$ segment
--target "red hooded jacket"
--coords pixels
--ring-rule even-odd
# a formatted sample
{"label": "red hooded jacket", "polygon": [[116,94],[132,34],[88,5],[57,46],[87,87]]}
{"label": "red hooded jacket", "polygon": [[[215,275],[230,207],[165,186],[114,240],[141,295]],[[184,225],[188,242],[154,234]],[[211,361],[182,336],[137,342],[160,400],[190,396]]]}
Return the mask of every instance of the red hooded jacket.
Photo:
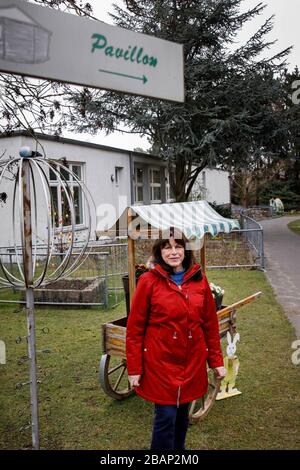
{"label": "red hooded jacket", "polygon": [[211,368],[223,366],[223,358],[220,346],[219,329],[215,303],[206,276],[202,274],[202,280],[193,279],[200,270],[200,266],[196,263],[185,273],[181,286],[177,285],[158,263],[154,268],[140,277],[133,299],[126,330],[126,345],[127,367],[129,375],[142,375],[140,385],[134,389],[138,395],[152,402],[160,404],[180,404],[190,402],[204,395],[208,387],[206,360]]}

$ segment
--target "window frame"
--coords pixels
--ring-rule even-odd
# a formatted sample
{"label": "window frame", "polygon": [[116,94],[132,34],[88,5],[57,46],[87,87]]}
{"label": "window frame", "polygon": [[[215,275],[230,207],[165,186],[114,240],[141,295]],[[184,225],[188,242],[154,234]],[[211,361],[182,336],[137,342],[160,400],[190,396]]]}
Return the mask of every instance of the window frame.
{"label": "window frame", "polygon": [[[56,180],[50,179],[50,168],[49,171],[49,185],[52,192],[52,188],[56,188],[57,210],[57,220],[56,227],[60,227],[65,232],[69,231],[73,225],[70,224],[61,226],[59,222],[62,218],[63,209],[62,208],[62,193],[61,189],[63,186],[56,177]],[[79,188],[79,216],[82,220],[78,223],[76,223],[76,210],[75,213],[75,228],[80,229],[85,228],[86,224],[85,222],[86,218],[86,214],[84,201],[83,192],[77,180],[73,178],[73,175],[68,173],[69,177],[67,180],[68,186],[69,184],[72,190],[75,187]],[[84,183],[85,167],[85,163],[81,162],[77,162],[67,161],[67,166],[69,170],[73,173],[73,167],[80,167],[81,174],[81,178],[78,178],[81,183]],[[56,165],[56,171],[60,172],[62,168],[58,165]],[[60,163],[58,160],[58,164]],[[73,195],[74,198],[74,192]]]}
{"label": "window frame", "polygon": [[[135,166],[134,169],[134,203],[137,205],[143,205],[144,203],[144,195],[143,191],[144,183],[144,174],[145,168],[141,166]],[[142,174],[142,182],[138,182],[137,179],[137,174],[138,170],[141,170]],[[139,201],[137,197],[138,195],[138,188],[142,188],[142,201]]]}
{"label": "window frame", "polygon": [[122,166],[115,166],[114,178],[115,186],[118,188],[121,180],[122,170],[125,168]]}
{"label": "window frame", "polygon": [[[162,191],[161,172],[161,167],[156,167],[152,166],[150,167],[149,168],[149,193],[150,203],[152,204],[158,203],[162,203]],[[160,183],[156,183],[152,182],[152,175],[151,177],[153,171],[158,171],[160,176]],[[154,196],[154,189],[159,187],[160,189],[160,199],[152,199],[152,196]]]}

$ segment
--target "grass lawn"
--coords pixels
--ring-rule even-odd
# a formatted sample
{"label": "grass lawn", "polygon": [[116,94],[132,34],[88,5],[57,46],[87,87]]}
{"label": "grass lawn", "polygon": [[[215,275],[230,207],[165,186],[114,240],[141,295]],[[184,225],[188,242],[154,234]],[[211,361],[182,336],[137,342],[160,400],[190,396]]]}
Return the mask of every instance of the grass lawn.
{"label": "grass lawn", "polygon": [[289,223],[287,227],[295,233],[299,235],[300,235],[300,219]]}
{"label": "grass lawn", "polygon": [[[291,364],[291,344],[295,339],[294,331],[283,314],[263,273],[254,271],[222,271],[208,272],[209,279],[225,288],[225,303],[235,301],[262,289],[263,295],[260,299],[238,310],[238,330],[242,337],[237,350],[240,361],[240,368],[237,385],[242,395],[216,402],[204,421],[190,427],[186,445],[190,449],[300,449],[300,367]],[[40,308],[36,310],[37,336],[37,349],[52,349],[51,353],[38,353],[39,402],[40,406],[40,444],[42,449],[149,449],[153,409],[153,405],[135,396],[120,402],[115,401],[104,394],[100,387],[98,377],[98,365],[101,354],[101,324],[124,315],[125,307],[123,303],[116,308],[106,312],[98,309],[80,310]],[[0,449],[25,449],[31,447],[31,429],[20,430],[30,422],[28,385],[16,390],[16,383],[28,381],[28,364],[19,360],[28,353],[26,341],[16,344],[15,338],[26,334],[26,314],[18,307],[0,305],[1,324],[0,338],[5,341],[7,349],[7,364],[0,366],[1,395],[0,400]],[[43,327],[49,327],[49,334],[42,333]]]}

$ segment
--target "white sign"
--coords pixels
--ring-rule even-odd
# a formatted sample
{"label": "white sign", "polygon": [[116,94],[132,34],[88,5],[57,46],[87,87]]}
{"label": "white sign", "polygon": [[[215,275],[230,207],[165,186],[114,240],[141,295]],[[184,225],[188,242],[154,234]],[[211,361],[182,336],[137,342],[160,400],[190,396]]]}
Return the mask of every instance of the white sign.
{"label": "white sign", "polygon": [[178,44],[137,33],[97,21],[39,6],[20,0],[0,0],[0,71],[106,89],[180,102],[184,102],[184,81],[183,46]]}

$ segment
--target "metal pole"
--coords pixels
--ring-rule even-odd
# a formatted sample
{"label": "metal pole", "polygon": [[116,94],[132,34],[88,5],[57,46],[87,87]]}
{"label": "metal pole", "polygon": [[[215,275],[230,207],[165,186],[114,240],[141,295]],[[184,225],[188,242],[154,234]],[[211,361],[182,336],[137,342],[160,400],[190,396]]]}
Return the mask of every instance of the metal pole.
{"label": "metal pole", "polygon": [[261,250],[261,266],[264,271],[265,268],[265,261],[264,244],[264,237],[263,228],[261,231],[261,245],[262,243]]}
{"label": "metal pole", "polygon": [[104,283],[105,291],[105,297],[104,302],[105,308],[108,308],[108,277],[107,256],[105,256],[104,259],[104,266],[105,284]]}
{"label": "metal pole", "polygon": [[24,272],[26,288],[26,306],[27,316],[28,338],[28,348],[30,380],[31,419],[32,431],[32,445],[34,450],[39,450],[39,428],[38,409],[37,386],[36,361],[35,332],[34,300],[33,281],[32,243],[31,207],[30,194],[30,164],[28,160],[24,159],[22,170],[23,198],[24,238],[23,254]]}
{"label": "metal pole", "polygon": [[[12,250],[14,250],[13,248],[9,248],[8,251],[9,251],[10,265],[10,272],[13,273],[13,268],[12,255],[13,257],[12,253]],[[16,291],[16,289],[14,285],[13,284],[12,289],[13,293],[17,292]]]}

